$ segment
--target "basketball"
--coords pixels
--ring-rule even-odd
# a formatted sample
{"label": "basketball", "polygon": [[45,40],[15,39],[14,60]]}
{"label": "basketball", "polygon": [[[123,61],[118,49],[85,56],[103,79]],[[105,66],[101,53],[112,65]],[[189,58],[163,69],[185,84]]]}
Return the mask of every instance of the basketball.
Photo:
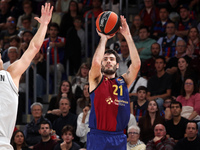
{"label": "basketball", "polygon": [[96,20],[96,27],[99,32],[104,34],[107,35],[111,35],[111,36],[115,34],[117,31],[118,33],[119,28],[121,24],[119,16],[115,13],[111,11],[105,11],[100,14],[98,16]]}

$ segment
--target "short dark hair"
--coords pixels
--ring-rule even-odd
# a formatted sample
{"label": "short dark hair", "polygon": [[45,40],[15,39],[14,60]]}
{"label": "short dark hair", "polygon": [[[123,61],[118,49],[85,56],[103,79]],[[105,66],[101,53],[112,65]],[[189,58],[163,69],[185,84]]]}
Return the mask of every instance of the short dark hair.
{"label": "short dark hair", "polygon": [[14,40],[18,43],[20,43],[20,37],[16,35],[12,35],[14,36],[10,36],[9,41],[10,42],[12,42]]}
{"label": "short dark hair", "polygon": [[40,123],[40,127],[41,129],[41,125],[44,124],[48,124],[50,129],[51,129],[51,125],[48,121],[44,120]]}
{"label": "short dark hair", "polygon": [[29,20],[27,21],[31,22],[31,15],[23,15],[21,19],[21,23],[22,22],[25,20]]}
{"label": "short dark hair", "polygon": [[155,59],[155,60],[160,59],[162,59],[165,65],[166,63],[166,61],[164,56],[157,56]]}
{"label": "short dark hair", "polygon": [[66,127],[65,125],[61,131],[61,135],[63,135],[63,134],[68,132],[68,131],[72,133],[73,137],[74,135],[74,128],[70,125],[66,125]]}
{"label": "short dark hair", "polygon": [[166,24],[166,26],[171,23],[172,24],[175,26],[176,26],[174,22],[170,21]]}
{"label": "short dark hair", "polygon": [[143,27],[142,25],[139,29],[139,31],[143,29],[146,29],[148,33],[150,32],[148,27],[143,25]]}
{"label": "short dark hair", "polygon": [[182,110],[182,104],[178,101],[173,100],[170,105],[170,109],[173,104],[178,104]]}
{"label": "short dark hair", "polygon": [[119,63],[120,59],[119,56],[115,50],[109,49],[107,50],[106,50],[104,54],[111,54],[115,55],[117,63]]}
{"label": "short dark hair", "polygon": [[147,94],[147,88],[144,86],[139,86],[137,89],[137,94],[140,90],[144,90]]}
{"label": "short dark hair", "polygon": [[48,25],[48,29],[50,29],[50,27],[54,27],[55,28],[59,31],[59,27],[60,28],[58,24],[54,22],[53,22]]}
{"label": "short dark hair", "polygon": [[151,49],[152,49],[152,45],[156,44],[157,45],[158,45],[160,49],[160,44],[156,42],[151,45]]}
{"label": "short dark hair", "polygon": [[[198,130],[198,125],[196,121],[189,120],[187,123],[187,125],[190,123],[194,123],[196,126],[196,130]],[[186,128],[187,128],[187,127],[186,126]]]}
{"label": "short dark hair", "polygon": [[71,102],[69,98],[67,97],[61,97],[59,103],[59,107],[60,105],[60,101],[63,99],[65,99],[69,101],[69,106],[71,106]]}

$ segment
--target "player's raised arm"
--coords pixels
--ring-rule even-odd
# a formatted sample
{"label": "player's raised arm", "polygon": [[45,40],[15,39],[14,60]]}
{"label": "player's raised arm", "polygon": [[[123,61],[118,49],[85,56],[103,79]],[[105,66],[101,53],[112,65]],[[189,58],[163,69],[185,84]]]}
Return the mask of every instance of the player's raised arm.
{"label": "player's raised arm", "polygon": [[123,17],[125,16],[120,16],[121,18],[121,22],[122,26],[120,27],[120,31],[121,33],[125,38],[127,42],[129,49],[131,61],[132,62],[128,69],[126,73],[122,75],[126,81],[128,88],[131,84],[135,79],[137,75],[141,65],[141,62],[136,48],[131,35],[130,30],[127,23],[125,18]]}
{"label": "player's raised arm", "polygon": [[96,86],[100,81],[102,76],[101,69],[101,63],[104,55],[106,44],[108,39],[112,38],[115,35],[111,36],[107,35],[101,33],[97,31],[98,35],[101,37],[99,43],[93,56],[91,68],[89,72],[89,76],[90,88],[90,92],[96,88]]}
{"label": "player's raised arm", "polygon": [[36,17],[35,18],[40,24],[40,26],[37,32],[31,41],[28,48],[19,60],[12,64],[7,70],[11,75],[17,87],[18,87],[20,76],[23,74],[30,64],[35,55],[37,54],[40,49],[41,46],[44,40],[46,34],[47,28],[48,25],[51,19],[53,8],[54,7],[50,7],[50,3],[45,3],[45,6],[42,6],[41,11],[41,16],[40,18]]}

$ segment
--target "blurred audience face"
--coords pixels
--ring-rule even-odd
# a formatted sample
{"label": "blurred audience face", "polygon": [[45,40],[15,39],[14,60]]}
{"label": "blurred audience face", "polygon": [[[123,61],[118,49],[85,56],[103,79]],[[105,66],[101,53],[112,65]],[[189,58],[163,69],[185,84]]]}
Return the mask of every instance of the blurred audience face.
{"label": "blurred audience face", "polygon": [[188,64],[184,58],[179,58],[178,61],[178,67],[180,71],[186,71],[186,70],[188,66]]}
{"label": "blurred audience face", "polygon": [[147,29],[140,29],[139,32],[139,36],[140,40],[145,40],[149,37],[149,33],[148,33]]}
{"label": "blurred audience face", "polygon": [[61,93],[68,93],[70,89],[70,84],[67,82],[63,82],[61,86]]}
{"label": "blurred audience face", "polygon": [[154,129],[154,135],[158,137],[164,137],[166,135],[166,131],[164,126],[161,124],[157,124]]}
{"label": "blurred audience face", "polygon": [[162,21],[166,21],[168,19],[169,15],[168,10],[167,12],[166,8],[161,8],[159,12],[160,20]]}
{"label": "blurred audience face", "polygon": [[68,131],[62,135],[62,136],[63,142],[64,140],[67,144],[71,143],[74,138],[73,135],[70,131]]}
{"label": "blurred audience face", "polygon": [[184,8],[180,9],[180,16],[182,20],[184,20],[188,19],[190,14],[189,10],[188,10]]}
{"label": "blurred audience face", "polygon": [[75,1],[72,1],[69,6],[69,11],[77,11],[78,8],[76,7],[78,6]]}
{"label": "blurred audience face", "polygon": [[40,133],[42,137],[46,137],[46,138],[50,136],[51,129],[50,128],[49,124],[41,124],[40,126],[39,133]]}
{"label": "blurred audience face", "polygon": [[101,4],[102,4],[101,0],[93,0],[92,3],[93,8],[100,9],[101,8]]}
{"label": "blurred audience face", "polygon": [[68,99],[62,98],[59,103],[60,105],[59,104],[59,109],[60,109],[62,114],[68,114],[70,107],[70,103]]}
{"label": "blurred audience face", "polygon": [[89,72],[89,68],[87,66],[83,66],[81,69],[81,76],[85,78],[86,77],[87,77]]}
{"label": "blurred audience face", "polygon": [[10,17],[7,18],[7,20],[6,25],[8,29],[15,29],[16,27],[16,19],[15,18],[10,16]]}
{"label": "blurred audience face", "polygon": [[42,109],[40,105],[34,105],[32,108],[31,112],[33,117],[36,118],[41,118],[42,114]]}
{"label": "blurred audience face", "polygon": [[181,40],[179,41],[178,41],[176,46],[176,50],[178,54],[184,54],[186,51],[187,46],[186,45],[185,41]]}
{"label": "blurred audience face", "polygon": [[145,100],[146,98],[146,91],[144,90],[139,90],[137,93],[138,100]]}
{"label": "blurred audience face", "polygon": [[172,6],[176,6],[178,4],[178,0],[169,0],[170,5]]}
{"label": "blurred audience face", "polygon": [[158,111],[157,103],[154,101],[150,101],[148,105],[147,109],[149,113],[156,113],[154,112]]}
{"label": "blurred audience face", "polygon": [[31,8],[30,4],[24,4],[23,9],[26,15],[27,13],[28,15],[32,13],[32,6]]}
{"label": "blurred audience face", "polygon": [[139,15],[136,15],[134,18],[133,23],[137,29],[138,28],[139,28],[141,24],[142,24],[141,19]]}
{"label": "blurred audience face", "polygon": [[121,44],[121,46],[120,47],[122,56],[128,56],[129,54],[129,50],[128,45],[126,41],[122,41]]}
{"label": "blurred audience face", "polygon": [[196,37],[197,39],[199,35],[198,34],[197,28],[191,28],[188,34],[189,39],[193,40],[192,41],[196,39]]}
{"label": "blurred audience face", "polygon": [[161,58],[155,60],[155,67],[157,72],[159,72],[163,71],[166,65],[163,60],[164,59],[159,59]]}
{"label": "blurred audience face", "polygon": [[165,108],[169,108],[171,103],[171,99],[167,99],[165,100],[164,101],[163,105]]}
{"label": "blurred audience face", "polygon": [[22,26],[26,29],[30,29],[31,27],[31,21],[27,19],[22,21]]}
{"label": "blurred audience face", "polygon": [[9,4],[7,0],[1,0],[0,2],[0,6],[1,14],[6,14],[9,10]]}
{"label": "blurred audience face", "polygon": [[198,131],[197,127],[195,123],[189,122],[187,125],[186,129],[187,139],[190,141],[192,141],[196,138]]}
{"label": "blurred audience face", "polygon": [[155,57],[159,56],[160,51],[160,47],[158,43],[153,43],[155,44],[152,44],[151,48],[152,56]]}
{"label": "blurred audience face", "polygon": [[179,117],[181,115],[182,109],[181,109],[179,104],[171,104],[171,108],[170,108],[172,116],[175,117]]}
{"label": "blurred audience face", "polygon": [[17,132],[14,138],[14,143],[16,143],[16,145],[22,145],[24,142],[24,136],[22,132],[18,132],[18,134]]}
{"label": "blurred audience face", "polygon": [[30,42],[33,37],[33,35],[31,33],[27,32],[25,34],[24,32],[22,39],[23,37],[23,42],[27,43],[31,43]]}
{"label": "blurred audience face", "polygon": [[145,8],[152,8],[153,6],[153,0],[144,0]]}
{"label": "blurred audience face", "polygon": [[170,35],[174,35],[176,30],[175,28],[175,24],[171,23],[168,23],[166,26],[166,33]]}
{"label": "blurred audience face", "polygon": [[89,92],[89,85],[84,85],[83,89],[83,93],[86,98],[89,98],[90,97]]}
{"label": "blurred audience face", "polygon": [[12,62],[16,60],[17,60],[18,56],[18,54],[16,49],[10,49],[8,53],[9,60]]}
{"label": "blurred audience face", "polygon": [[194,89],[194,84],[192,80],[191,79],[187,79],[184,84],[184,88],[186,93],[192,93]]}
{"label": "blurred audience face", "polygon": [[128,134],[128,138],[130,143],[137,143],[137,142],[139,139],[140,135],[139,131],[133,128],[129,130]]}
{"label": "blurred audience face", "polygon": [[56,27],[52,27],[52,25],[49,30],[50,37],[52,38],[56,38],[58,36],[58,32],[59,32],[57,28]]}

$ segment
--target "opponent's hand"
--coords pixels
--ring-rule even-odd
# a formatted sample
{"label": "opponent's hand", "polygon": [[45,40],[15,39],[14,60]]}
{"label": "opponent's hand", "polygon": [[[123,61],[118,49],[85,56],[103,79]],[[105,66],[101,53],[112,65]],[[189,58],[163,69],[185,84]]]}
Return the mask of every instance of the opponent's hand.
{"label": "opponent's hand", "polygon": [[125,18],[123,18],[125,17],[121,15],[120,17],[121,19],[121,23],[120,30],[121,34],[125,37],[129,35],[131,35],[130,32],[130,30]]}
{"label": "opponent's hand", "polygon": [[34,17],[34,19],[35,19],[41,24],[43,24],[48,25],[50,21],[52,16],[53,6],[50,6],[50,3],[45,3],[45,7],[44,5],[42,5],[41,12],[41,17],[40,18],[38,17]]}

